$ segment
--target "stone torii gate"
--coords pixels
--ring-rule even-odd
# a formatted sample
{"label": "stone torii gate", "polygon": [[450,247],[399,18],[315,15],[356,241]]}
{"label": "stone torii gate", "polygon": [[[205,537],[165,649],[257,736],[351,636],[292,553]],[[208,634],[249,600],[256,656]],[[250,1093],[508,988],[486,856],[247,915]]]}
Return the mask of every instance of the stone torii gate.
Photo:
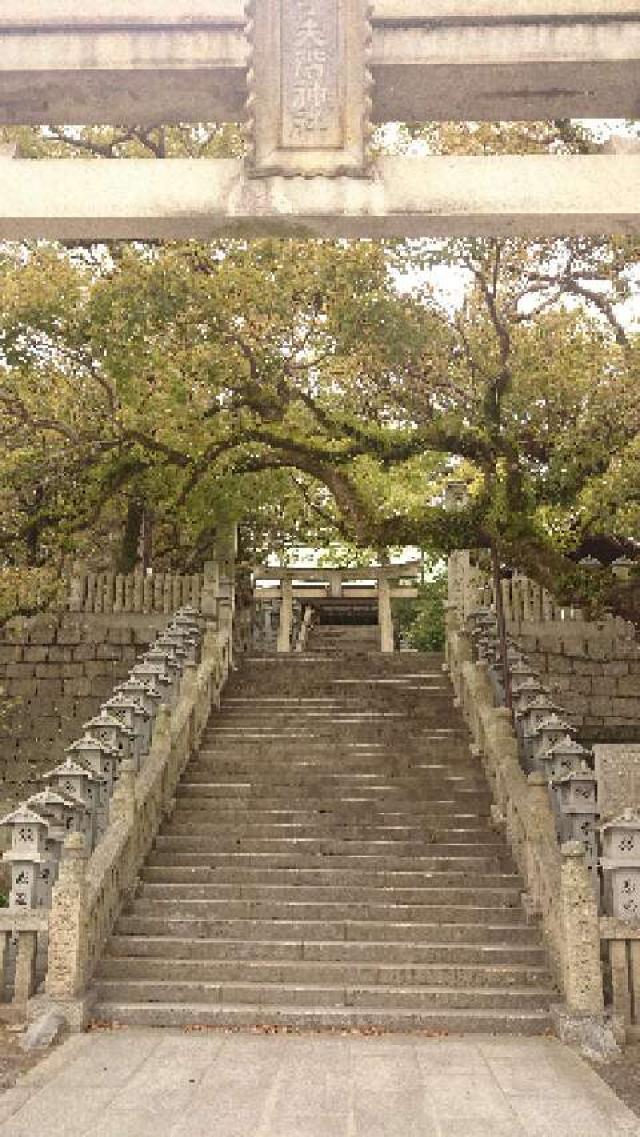
{"label": "stone torii gate", "polygon": [[456,119],[512,120],[569,117],[635,117],[640,106],[640,5],[637,0],[402,0],[254,0],[245,8],[243,0],[110,0],[109,5],[69,0],[15,0],[0,12],[0,121],[4,123],[129,123],[246,121],[249,146],[247,160],[188,160],[99,162],[87,160],[0,160],[0,238],[208,238],[220,234],[391,236],[636,232],[640,231],[640,155],[635,153],[576,156],[398,157],[371,158],[369,143],[372,123]]}
{"label": "stone torii gate", "polygon": [[256,569],[254,574],[261,582],[273,582],[268,586],[255,591],[254,596],[263,600],[277,600],[279,604],[279,622],[277,644],[277,653],[288,653],[292,650],[293,599],[310,602],[318,598],[374,600],[377,608],[380,652],[387,654],[394,652],[394,632],[392,610],[392,599],[414,599],[418,594],[416,585],[420,577],[421,567],[417,560],[402,564],[353,568],[312,568],[297,566],[274,568],[268,567]]}

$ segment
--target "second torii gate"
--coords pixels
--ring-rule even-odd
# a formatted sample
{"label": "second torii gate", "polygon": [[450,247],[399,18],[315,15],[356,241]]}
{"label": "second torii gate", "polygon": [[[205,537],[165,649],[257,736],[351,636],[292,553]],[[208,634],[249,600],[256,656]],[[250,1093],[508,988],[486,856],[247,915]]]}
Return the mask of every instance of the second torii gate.
{"label": "second torii gate", "polygon": [[260,598],[277,600],[280,606],[277,645],[278,653],[287,653],[291,651],[294,599],[311,602],[318,598],[373,600],[377,605],[380,651],[391,654],[394,650],[394,633],[392,613],[392,598],[411,599],[417,596],[416,583],[420,576],[420,562],[414,561],[402,564],[356,568],[308,568],[297,566],[256,568],[254,575],[257,580],[274,583],[255,592]]}

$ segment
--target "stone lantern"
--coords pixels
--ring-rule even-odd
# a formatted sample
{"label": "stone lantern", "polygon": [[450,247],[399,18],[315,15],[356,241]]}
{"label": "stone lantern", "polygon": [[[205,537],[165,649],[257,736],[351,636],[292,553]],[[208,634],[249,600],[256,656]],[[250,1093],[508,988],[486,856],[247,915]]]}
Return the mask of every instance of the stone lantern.
{"label": "stone lantern", "polygon": [[195,646],[192,641],[176,633],[167,631],[157,638],[155,646],[170,653],[170,657],[182,670],[186,662],[195,662]]}
{"label": "stone lantern", "polygon": [[74,760],[89,768],[100,780],[99,787],[99,797],[96,815],[96,830],[98,837],[103,833],[107,826],[109,813],[109,802],[118,773],[119,755],[111,746],[89,734],[86,734],[66,748],[65,752]]}
{"label": "stone lantern", "polygon": [[519,739],[524,769],[531,773],[534,769],[533,756],[533,745],[536,731],[538,727],[555,710],[555,705],[540,685],[534,680],[525,680],[513,699],[515,727]]}
{"label": "stone lantern", "polygon": [[467,482],[460,480],[449,480],[446,484],[444,490],[444,506],[445,510],[454,512],[467,506],[469,501],[469,492]]}
{"label": "stone lantern", "polygon": [[483,633],[475,642],[477,659],[486,661],[490,665],[494,665],[497,656],[499,640],[490,633]]}
{"label": "stone lantern", "polygon": [[152,683],[154,687],[161,696],[161,701],[171,703],[174,687],[171,677],[167,674],[166,669],[162,664],[154,662],[148,662],[146,659],[135,665],[130,674],[130,678]]}
{"label": "stone lantern", "polygon": [[615,577],[620,580],[626,581],[631,578],[631,574],[635,566],[640,564],[640,563],[630,558],[622,556],[612,562],[611,569]]}
{"label": "stone lantern", "polygon": [[587,762],[589,756],[588,751],[569,735],[565,734],[549,746],[545,751],[539,752],[537,759],[545,775],[549,781],[558,780],[581,768],[582,764]]}
{"label": "stone lantern", "polygon": [[583,567],[589,569],[598,569],[602,568],[602,565],[598,558],[591,556],[586,556],[581,558],[578,563]]}
{"label": "stone lantern", "polygon": [[515,714],[520,707],[523,698],[525,702],[541,692],[541,686],[539,678],[533,669],[522,660],[510,668],[511,699]]}
{"label": "stone lantern", "polygon": [[174,658],[171,647],[161,645],[157,642],[143,655],[143,662],[148,663],[156,663],[164,667],[164,674],[168,676],[174,684],[177,684],[182,670],[181,664]]}
{"label": "stone lantern", "polygon": [[536,698],[547,694],[539,679],[533,676],[529,677],[523,677],[518,684],[513,696],[514,712],[518,714]]}
{"label": "stone lantern", "polygon": [[12,875],[12,885],[10,899],[10,907],[17,909],[33,909],[47,907],[50,895],[50,860],[46,846],[48,831],[47,821],[38,813],[23,805],[0,820],[0,825],[11,829],[11,848],[2,858],[11,865]]}
{"label": "stone lantern", "polygon": [[147,753],[150,745],[151,730],[150,719],[142,704],[132,697],[117,691],[104,705],[104,710],[111,715],[120,719],[133,735],[131,755],[138,769],[143,755]]}
{"label": "stone lantern", "polygon": [[586,857],[588,866],[594,877],[594,886],[597,892],[598,881],[597,877],[598,859],[596,821],[598,816],[597,789],[597,777],[586,761],[582,759],[578,767],[553,781],[553,794],[560,838],[562,842],[576,840],[583,841],[587,849]]}
{"label": "stone lantern", "polygon": [[98,715],[84,724],[84,729],[94,738],[110,747],[117,754],[117,765],[113,780],[117,780],[119,766],[122,760],[133,757],[134,734],[121,719],[101,708]]}
{"label": "stone lantern", "polygon": [[149,734],[152,734],[152,724],[161,701],[161,695],[154,685],[132,675],[125,681],[115,688],[115,693],[124,695],[134,698],[142,705],[149,716]]}
{"label": "stone lantern", "polygon": [[49,828],[49,837],[55,833],[57,838],[62,844],[70,832],[84,833],[86,829],[86,823],[87,807],[78,799],[70,795],[66,795],[56,790],[47,787],[32,796],[26,802],[27,807],[32,809],[46,820]]}
{"label": "stone lantern", "polygon": [[544,720],[548,719],[555,710],[556,706],[547,692],[537,684],[532,684],[520,690],[516,701],[515,715],[522,727],[523,736],[532,738],[536,730]]}
{"label": "stone lantern", "polygon": [[621,816],[605,823],[601,827],[603,854],[601,863],[605,876],[605,902],[614,918],[640,923],[640,814],[632,809],[625,809]]}
{"label": "stone lantern", "polygon": [[87,811],[85,818],[87,840],[91,849],[94,845],[97,837],[97,821],[102,795],[102,779],[85,766],[68,756],[65,761],[44,775],[43,779],[64,796],[74,798],[80,801]]}
{"label": "stone lantern", "polygon": [[177,610],[173,618],[172,623],[187,627],[190,627],[199,630],[202,618],[200,612],[192,606],[186,605]]}
{"label": "stone lantern", "polygon": [[56,881],[64,842],[70,832],[84,832],[86,827],[86,811],[80,802],[73,798],[64,796],[48,787],[27,799],[26,808],[35,812],[46,821],[48,828],[45,845],[48,864],[41,869],[41,883],[44,891],[49,890],[45,905],[50,907],[50,892]]}
{"label": "stone lantern", "polygon": [[[553,713],[539,723],[532,736],[532,758],[535,768],[545,771],[541,762],[542,756],[556,744],[572,733],[573,728],[556,714]],[[558,771],[558,776],[567,770]]]}
{"label": "stone lantern", "polygon": [[539,681],[539,675],[535,668],[522,657],[512,664],[510,669],[512,690],[514,693],[521,688],[524,682],[532,679]]}

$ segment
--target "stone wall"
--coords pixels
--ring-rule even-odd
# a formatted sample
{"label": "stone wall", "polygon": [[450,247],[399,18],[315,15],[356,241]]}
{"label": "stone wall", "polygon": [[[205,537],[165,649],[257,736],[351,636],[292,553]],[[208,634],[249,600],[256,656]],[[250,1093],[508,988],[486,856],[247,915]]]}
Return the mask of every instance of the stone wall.
{"label": "stone wall", "polygon": [[0,629],[0,810],[3,814],[18,801],[33,792],[40,776],[63,758],[63,749],[81,733],[83,724],[96,713],[101,702],[110,695],[115,684],[125,678],[138,656],[165,625],[167,617],[162,614],[95,614],[63,612],[43,615],[27,620],[13,620]]}
{"label": "stone wall", "polygon": [[640,742],[640,645],[631,627],[618,620],[608,620],[601,623],[576,621],[537,623],[524,623],[510,631],[540,675],[543,684],[550,689],[585,743],[604,742]]}

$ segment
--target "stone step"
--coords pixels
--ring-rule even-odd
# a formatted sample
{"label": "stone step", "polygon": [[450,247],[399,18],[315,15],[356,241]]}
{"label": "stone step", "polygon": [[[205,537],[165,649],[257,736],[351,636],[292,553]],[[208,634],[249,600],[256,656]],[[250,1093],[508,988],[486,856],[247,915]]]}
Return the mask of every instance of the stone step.
{"label": "stone step", "polygon": [[97,978],[95,985],[98,1002],[171,1003],[201,1004],[244,1003],[256,1006],[328,1006],[341,1007],[425,1009],[449,1008],[506,1009],[514,1008],[547,1009],[553,996],[552,988],[545,986],[483,987],[391,986],[357,986],[347,987],[318,984],[256,983],[227,981],[221,983],[201,981],[108,980]]}
{"label": "stone step", "polygon": [[503,920],[503,910],[493,911],[486,921],[476,921],[474,910],[467,910],[456,920],[447,922],[438,911],[429,912],[429,922],[393,920],[382,921],[277,919],[238,918],[202,916],[198,918],[183,912],[179,914],[135,912],[119,917],[116,934],[122,935],[175,937],[197,939],[283,940],[305,942],[397,942],[413,944],[443,943],[530,944],[534,942],[535,930],[525,922],[523,914],[519,912],[520,920]]}
{"label": "stone step", "polygon": [[162,885],[189,884],[206,884],[226,886],[231,889],[241,886],[289,886],[297,890],[302,887],[361,888],[388,888],[398,890],[417,888],[432,885],[441,888],[481,887],[486,888],[511,888],[521,892],[523,884],[516,873],[479,873],[444,871],[436,872],[398,871],[319,868],[313,869],[260,868],[248,867],[235,868],[194,865],[189,866],[157,865],[147,863],[141,870],[141,881]]}
{"label": "stone step", "polygon": [[395,841],[405,843],[446,839],[452,835],[464,842],[476,843],[495,840],[495,833],[486,825],[472,825],[473,818],[461,817],[416,818],[413,825],[377,824],[373,821],[342,823],[338,820],[328,818],[308,825],[286,822],[262,823],[245,818],[244,822],[230,823],[207,814],[187,815],[176,811],[172,819],[164,828],[164,834],[206,835],[210,834],[220,840],[230,839],[234,843],[239,839],[245,844],[253,839],[284,841],[324,841],[331,838],[339,842]]}
{"label": "stone step", "polygon": [[191,1026],[241,1028],[270,1026],[301,1030],[365,1030],[371,1027],[384,1032],[405,1032],[423,1031],[429,1034],[463,1034],[467,1033],[535,1035],[546,1033],[551,1029],[551,1017],[547,1011],[518,1008],[481,1010],[476,1008],[408,1009],[400,1007],[360,1008],[302,1007],[293,1005],[273,1007],[252,1007],[240,1004],[133,1003],[100,1002],[93,1008],[93,1020],[97,1023],[182,1028]]}
{"label": "stone step", "polygon": [[223,824],[231,824],[241,820],[249,820],[253,823],[273,823],[303,826],[331,821],[352,826],[367,823],[387,825],[414,824],[433,818],[451,820],[468,818],[477,823],[479,819],[486,819],[489,815],[489,807],[472,809],[474,802],[463,803],[448,801],[416,803],[401,810],[381,808],[378,802],[359,804],[352,801],[336,801],[314,807],[296,808],[296,803],[289,803],[289,808],[284,808],[282,804],[268,808],[256,801],[247,806],[230,806],[215,799],[179,796],[173,817],[187,817],[195,819],[210,818]]}
{"label": "stone step", "polygon": [[442,776],[431,785],[421,779],[419,785],[395,784],[368,776],[350,780],[345,776],[335,775],[331,778],[318,775],[314,784],[312,779],[271,779],[259,777],[255,771],[242,777],[237,774],[224,777],[220,775],[213,765],[211,769],[192,766],[188,770],[189,784],[194,787],[202,784],[208,787],[208,796],[277,798],[291,802],[309,798],[313,799],[331,793],[330,800],[352,798],[364,801],[368,798],[373,801],[397,802],[400,809],[405,800],[423,800],[428,794],[442,796],[448,793],[473,794],[486,792],[486,785],[482,786],[479,777],[464,777]]}
{"label": "stone step", "polygon": [[458,943],[454,942],[421,944],[390,941],[377,942],[333,941],[239,940],[183,938],[167,935],[158,936],[116,935],[110,939],[106,960],[125,958],[168,959],[173,961],[190,960],[308,960],[356,963],[415,965],[435,963],[496,965],[517,963],[541,968],[546,962],[544,950],[537,942],[525,943]]}
{"label": "stone step", "polygon": [[141,882],[137,896],[146,901],[172,901],[180,903],[194,901],[258,901],[263,906],[272,901],[276,905],[301,903],[306,904],[347,903],[355,905],[358,911],[369,904],[391,906],[446,904],[454,906],[472,904],[484,907],[515,907],[519,905],[521,888],[511,886],[489,887],[478,881],[458,887],[448,886],[443,887],[434,882],[416,887],[369,885],[339,885],[332,883],[322,885],[234,883]]}
{"label": "stone step", "polygon": [[353,653],[350,629],[314,634],[318,656],[255,656],[230,678],[220,714],[214,715],[177,789],[175,809],[154,842],[135,897],[120,918],[96,974],[96,1020],[144,1025],[236,1027],[269,1024],[299,1029],[465,1030],[539,1032],[549,1029],[548,1007],[555,997],[537,925],[527,922],[521,903],[521,884],[502,834],[490,827],[490,797],[481,764],[470,753],[466,726],[452,699],[440,656],[382,657],[379,652]]}
{"label": "stone step", "polygon": [[520,903],[507,899],[502,903],[475,904],[472,892],[465,900],[457,903],[443,903],[439,898],[429,902],[403,904],[373,900],[369,902],[339,901],[268,901],[252,900],[163,898],[156,896],[135,896],[130,910],[137,915],[150,915],[175,919],[182,915],[203,919],[248,919],[339,922],[360,921],[406,923],[440,920],[444,922],[491,923],[499,919],[502,924],[518,923],[524,918]]}
{"label": "stone step", "polygon": [[[206,762],[201,755],[190,765],[187,779],[191,782],[204,780],[213,784],[249,779],[263,783],[266,791],[272,782],[294,790],[298,786],[306,788],[313,779],[326,786],[339,783],[365,787],[367,783],[394,789],[414,792],[418,786],[432,792],[448,786],[480,790],[486,793],[486,783],[481,770],[470,764],[456,766],[452,763],[420,760],[411,767],[390,761],[384,768],[380,768],[380,759],[377,755],[369,764],[358,769],[349,769],[334,755],[333,763],[324,768],[307,757],[296,761],[290,760],[277,765],[261,765],[257,759],[231,763],[228,771],[222,771],[222,758],[214,755]],[[209,775],[203,779],[202,774]]]}
{"label": "stone step", "polygon": [[387,855],[334,855],[329,860],[316,854],[304,854],[293,850],[285,853],[254,853],[234,850],[227,853],[211,851],[206,842],[201,850],[183,850],[182,844],[167,849],[162,843],[162,838],[156,838],[156,845],[151,851],[146,863],[151,866],[226,868],[241,872],[248,868],[267,872],[280,869],[289,871],[312,870],[337,870],[365,872],[370,875],[378,872],[405,873],[412,871],[433,872],[448,871],[482,873],[500,872],[505,865],[511,865],[510,857],[504,848],[500,847],[495,855],[467,855],[466,851],[460,854],[416,857],[408,864],[406,858]]}
{"label": "stone step", "polygon": [[458,833],[455,840],[407,844],[396,841],[339,841],[269,840],[262,838],[244,842],[238,839],[232,842],[216,841],[212,835],[162,834],[156,838],[155,849],[164,851],[218,853],[245,852],[255,856],[260,853],[290,856],[303,853],[309,856],[329,857],[332,864],[336,864],[336,858],[362,856],[376,859],[393,858],[411,858],[412,863],[422,856],[440,857],[505,855],[504,845],[496,839],[473,843],[461,839]]}
{"label": "stone step", "polygon": [[387,987],[396,988],[425,987],[511,989],[525,985],[535,990],[548,989],[548,973],[546,968],[508,961],[495,965],[484,963],[395,963],[317,960],[312,958],[292,961],[276,960],[219,959],[151,958],[136,956],[106,956],[101,962],[97,971],[98,982],[136,982],[173,984],[178,974],[182,983],[225,984],[229,983],[307,986]]}
{"label": "stone step", "polygon": [[[260,797],[246,796],[236,804],[217,800],[219,795],[210,791],[216,788],[216,783],[182,783],[177,787],[176,798],[178,803],[187,805],[192,809],[209,808],[243,811],[248,809],[252,811],[300,814],[347,809],[357,814],[358,809],[365,811],[374,808],[379,814],[406,815],[423,812],[424,804],[409,796],[403,801],[394,799],[391,805],[387,805],[377,797],[351,798],[328,796],[309,797],[305,795],[303,802],[265,795]],[[446,811],[451,808],[475,808],[484,816],[491,803],[489,793],[479,794],[477,790],[454,788],[449,787],[447,793],[429,798],[429,805],[432,812]]]}

